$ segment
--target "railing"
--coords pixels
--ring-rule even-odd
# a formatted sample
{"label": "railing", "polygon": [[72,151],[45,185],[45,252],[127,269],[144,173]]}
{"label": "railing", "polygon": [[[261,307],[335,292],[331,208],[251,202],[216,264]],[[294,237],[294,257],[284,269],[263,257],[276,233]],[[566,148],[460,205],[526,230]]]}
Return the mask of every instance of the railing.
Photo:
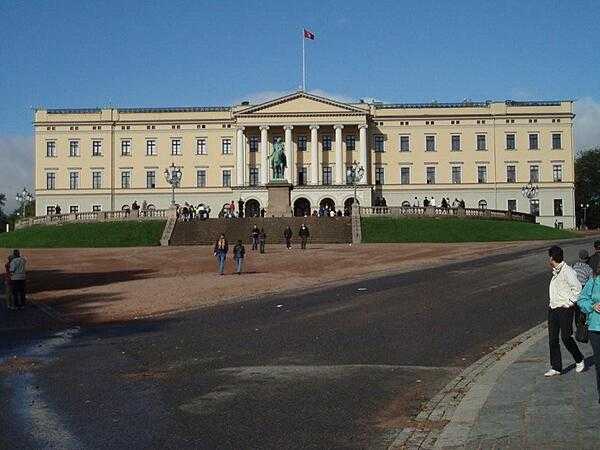
{"label": "railing", "polygon": [[36,225],[56,225],[64,223],[81,223],[115,221],[138,220],[147,220],[166,219],[172,210],[168,209],[150,209],[146,210],[122,210],[94,212],[86,212],[62,214],[57,214],[24,218],[16,222],[15,229],[21,229]]}
{"label": "railing", "polygon": [[458,217],[480,219],[509,220],[535,223],[535,216],[526,213],[511,211],[497,210],[478,208],[453,208],[411,206],[376,206],[372,207],[360,207],[360,216],[374,216],[433,217]]}

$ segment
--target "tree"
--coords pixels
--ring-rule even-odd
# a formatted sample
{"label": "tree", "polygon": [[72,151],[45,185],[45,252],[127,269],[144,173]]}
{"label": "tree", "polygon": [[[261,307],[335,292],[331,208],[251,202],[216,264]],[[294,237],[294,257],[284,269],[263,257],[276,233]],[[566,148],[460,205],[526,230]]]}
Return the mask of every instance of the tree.
{"label": "tree", "polygon": [[575,209],[577,212],[576,216],[579,224],[583,222],[583,208],[579,205],[590,205],[586,212],[586,226],[593,228],[597,228],[600,224],[600,146],[583,152],[576,157],[575,164]]}

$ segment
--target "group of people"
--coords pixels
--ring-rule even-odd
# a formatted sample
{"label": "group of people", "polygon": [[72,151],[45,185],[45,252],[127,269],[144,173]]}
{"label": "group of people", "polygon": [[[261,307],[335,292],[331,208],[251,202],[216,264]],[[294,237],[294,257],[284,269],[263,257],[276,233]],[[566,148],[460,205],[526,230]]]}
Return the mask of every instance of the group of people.
{"label": "group of people", "polygon": [[[464,208],[466,207],[464,199],[457,199],[456,197],[452,203],[449,197],[442,197],[439,207],[444,209],[455,208]],[[431,196],[432,197],[425,197],[423,201],[423,207],[429,207],[427,206],[438,207],[435,197]],[[416,196],[412,205],[416,207],[420,206],[419,200]]]}
{"label": "group of people", "polygon": [[[225,234],[221,234],[215,243],[213,253],[217,260],[218,269],[219,275],[224,275],[227,255],[229,250],[229,244]],[[262,253],[265,253],[266,240],[267,236],[263,228],[259,228],[255,224],[250,235],[252,246],[252,251],[258,250]],[[239,275],[243,272],[243,267],[246,251],[244,246],[242,240],[238,240],[233,249],[233,257],[235,264],[235,273]],[[303,223],[299,229],[297,234],[301,242],[301,249],[306,249],[310,233],[308,227]],[[292,249],[292,242],[293,232],[289,224],[284,231],[283,236],[287,250]]]}
{"label": "group of people", "polygon": [[575,360],[575,369],[579,374],[585,370],[585,363],[584,358],[573,336],[573,320],[578,328],[576,336],[581,343],[589,340],[593,350],[598,394],[600,404],[600,275],[599,271],[600,261],[600,241],[595,241],[594,246],[595,252],[591,257],[586,249],[582,249],[579,253],[579,260],[571,267],[565,262],[562,248],[553,245],[549,250],[549,263],[553,273],[549,288],[548,326],[550,361],[551,368],[544,374],[547,378],[562,374],[563,369],[559,336],[565,347]]}
{"label": "group of people", "polygon": [[198,205],[198,208],[186,202],[182,205],[177,205],[177,210],[176,212],[177,218],[180,218],[184,221],[190,221],[197,218],[201,220],[209,219],[210,213],[210,207],[203,204]]}
{"label": "group of people", "polygon": [[6,305],[7,309],[12,310],[16,310],[23,309],[26,304],[25,290],[26,274],[26,259],[22,257],[19,250],[15,249],[12,253],[8,255],[7,261],[5,264],[4,283],[5,287]]}

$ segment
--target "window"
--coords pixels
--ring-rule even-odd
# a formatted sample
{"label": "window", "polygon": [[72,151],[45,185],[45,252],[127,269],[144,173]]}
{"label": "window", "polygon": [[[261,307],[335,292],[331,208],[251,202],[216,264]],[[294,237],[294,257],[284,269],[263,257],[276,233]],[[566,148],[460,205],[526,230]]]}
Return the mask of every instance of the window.
{"label": "window", "polygon": [[349,151],[354,151],[356,148],[356,140],[355,136],[349,135],[350,136],[346,136],[346,150]]}
{"label": "window", "polygon": [[482,151],[486,150],[486,136],[481,134],[478,134],[477,137],[477,149],[478,151]]}
{"label": "window", "polygon": [[101,212],[102,208],[101,209],[101,205],[93,205],[92,208],[92,212]]}
{"label": "window", "polygon": [[516,211],[517,209],[517,204],[515,199],[509,199],[507,202],[507,210],[510,211]]}
{"label": "window", "polygon": [[461,150],[460,135],[452,135],[451,138],[451,151],[459,151]]}
{"label": "window", "polygon": [[506,137],[506,149],[509,150],[515,150],[515,134],[507,134]]}
{"label": "window", "polygon": [[74,190],[79,188],[79,173],[77,172],[70,172],[69,175],[69,185],[70,189]]}
{"label": "window", "polygon": [[101,156],[102,146],[102,142],[97,140],[93,140],[95,141],[92,141],[92,156]]}
{"label": "window", "polygon": [[46,142],[47,148],[47,157],[56,157],[56,143],[53,141],[48,141]]}
{"label": "window", "polygon": [[374,151],[377,152],[383,152],[385,151],[384,136],[382,135],[375,135],[374,138]]}
{"label": "window", "polygon": [[531,150],[535,150],[539,149],[538,140],[538,134],[536,133],[531,133],[533,134],[529,134],[529,149]]}
{"label": "window", "polygon": [[249,185],[252,186],[258,186],[259,182],[259,169],[256,167],[250,167],[249,172]]}
{"label": "window", "polygon": [[157,154],[156,141],[152,139],[146,141],[146,155],[149,156],[156,156]]}
{"label": "window", "polygon": [[540,206],[539,199],[531,199],[530,202],[530,214],[534,215],[535,216],[539,216],[540,214]]}
{"label": "window", "polygon": [[130,189],[131,185],[131,172],[129,171],[125,171],[121,172],[121,188],[124,189]]}
{"label": "window", "polygon": [[461,182],[461,167],[459,166],[452,166],[452,183],[455,184],[460,184]]}
{"label": "window", "polygon": [[554,209],[554,215],[557,216],[562,216],[563,214],[563,200],[561,199],[554,199],[553,203]]}
{"label": "window", "polygon": [[322,184],[325,185],[331,185],[332,183],[332,168],[329,166],[324,166],[322,169]]}
{"label": "window", "polygon": [[375,184],[378,185],[383,185],[384,183],[384,167],[376,167],[375,172]]}
{"label": "window", "polygon": [[306,185],[308,180],[307,175],[307,169],[306,167],[302,167],[298,172],[298,185]]}
{"label": "window", "polygon": [[175,156],[177,156],[181,155],[181,139],[172,139],[171,142],[171,154]]}
{"label": "window", "polygon": [[80,156],[80,152],[79,141],[70,141],[69,144],[69,156],[72,157],[78,157]]}
{"label": "window", "polygon": [[530,168],[530,182],[535,183],[539,183],[539,166],[537,165],[531,165]]}
{"label": "window", "polygon": [[222,183],[223,187],[230,187],[231,185],[231,170],[223,170],[222,175]]}
{"label": "window", "polygon": [[427,184],[435,184],[436,180],[436,168],[432,166],[426,168],[426,180]]}
{"label": "window", "polygon": [[121,143],[121,155],[124,156],[131,156],[131,141],[129,140],[122,140]]}
{"label": "window", "polygon": [[100,171],[93,171],[92,174],[92,189],[101,189],[101,185],[102,175]]}
{"label": "window", "polygon": [[436,151],[435,146],[435,136],[429,135],[430,136],[426,136],[426,146],[425,150],[428,151]]}
{"label": "window", "polygon": [[197,170],[197,187],[206,187],[206,170],[202,169],[201,170]]}
{"label": "window", "polygon": [[47,206],[46,209],[46,215],[51,215],[55,214],[55,206]]}
{"label": "window", "polygon": [[559,133],[556,133],[552,134],[552,149],[561,149],[562,147],[562,143],[561,134]]}
{"label": "window", "polygon": [[305,136],[299,136],[298,139],[297,143],[298,147],[298,151],[306,151],[307,149],[307,137]]}
{"label": "window", "polygon": [[198,138],[197,140],[196,153],[198,155],[205,155],[207,154],[207,150],[206,139],[204,138]]}
{"label": "window", "polygon": [[222,154],[231,154],[231,139],[229,138],[223,138],[222,141]]}
{"label": "window", "polygon": [[478,207],[481,209],[486,209],[487,207],[487,201],[483,199],[478,202]]}
{"label": "window", "polygon": [[507,178],[507,182],[510,183],[515,183],[516,181],[516,166],[512,165],[508,165],[506,168]]}
{"label": "window", "polygon": [[479,166],[477,167],[478,179],[478,183],[487,183],[487,167],[485,166]]}
{"label": "window", "polygon": [[71,205],[69,209],[69,212],[72,214],[77,214],[79,211],[79,207],[76,205]]}
{"label": "window", "polygon": [[249,139],[249,152],[258,152],[259,148],[259,144],[260,140],[258,136],[251,136]]}
{"label": "window", "polygon": [[399,139],[400,151],[403,152],[409,152],[410,150],[410,139],[408,135],[401,135]]}
{"label": "window", "polygon": [[556,182],[562,182],[562,165],[553,165],[553,181]]}
{"label": "window", "polygon": [[147,188],[152,189],[156,188],[156,172],[153,170],[146,172],[146,184]]}
{"label": "window", "polygon": [[400,172],[400,183],[403,184],[410,184],[410,168],[408,167],[401,167]]}
{"label": "window", "polygon": [[332,147],[332,140],[331,136],[327,135],[324,135],[322,139],[323,151],[331,151]]}
{"label": "window", "polygon": [[56,179],[56,174],[53,172],[48,172],[46,173],[47,185],[47,189],[50,190],[54,190],[56,187],[55,183]]}

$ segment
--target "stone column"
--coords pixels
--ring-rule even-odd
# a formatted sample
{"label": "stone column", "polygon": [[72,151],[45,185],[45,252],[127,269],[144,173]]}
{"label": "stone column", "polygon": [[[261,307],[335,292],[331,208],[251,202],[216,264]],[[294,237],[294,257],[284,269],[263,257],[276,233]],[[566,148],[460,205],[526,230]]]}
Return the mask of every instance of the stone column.
{"label": "stone column", "polygon": [[290,183],[294,184],[295,160],[294,162],[292,147],[293,147],[292,138],[292,134],[293,126],[284,126],[285,136],[285,154],[286,158],[287,166],[285,170],[285,179]]}
{"label": "stone column", "polygon": [[245,156],[244,133],[244,127],[238,127],[237,131],[236,160],[236,182],[237,186],[244,186],[245,182]]}
{"label": "stone column", "polygon": [[364,167],[365,172],[360,184],[367,184],[370,171],[369,167],[367,165],[368,161],[367,140],[367,124],[358,124],[359,132],[359,158],[358,163]]}
{"label": "stone column", "polygon": [[261,184],[266,185],[269,180],[268,172],[269,174],[269,165],[267,157],[268,155],[268,134],[269,126],[263,125],[259,127],[261,132],[260,150],[261,154],[260,156],[261,166],[260,178]]}
{"label": "stone column", "polygon": [[319,125],[310,125],[311,137],[311,171],[310,184],[315,185],[319,184],[319,165],[318,142],[318,133]]}
{"label": "stone column", "polygon": [[344,164],[342,138],[342,133],[343,125],[334,125],[335,135],[335,163],[336,167],[335,172],[335,184],[340,185],[345,184],[344,179],[344,175],[345,171],[343,166]]}

